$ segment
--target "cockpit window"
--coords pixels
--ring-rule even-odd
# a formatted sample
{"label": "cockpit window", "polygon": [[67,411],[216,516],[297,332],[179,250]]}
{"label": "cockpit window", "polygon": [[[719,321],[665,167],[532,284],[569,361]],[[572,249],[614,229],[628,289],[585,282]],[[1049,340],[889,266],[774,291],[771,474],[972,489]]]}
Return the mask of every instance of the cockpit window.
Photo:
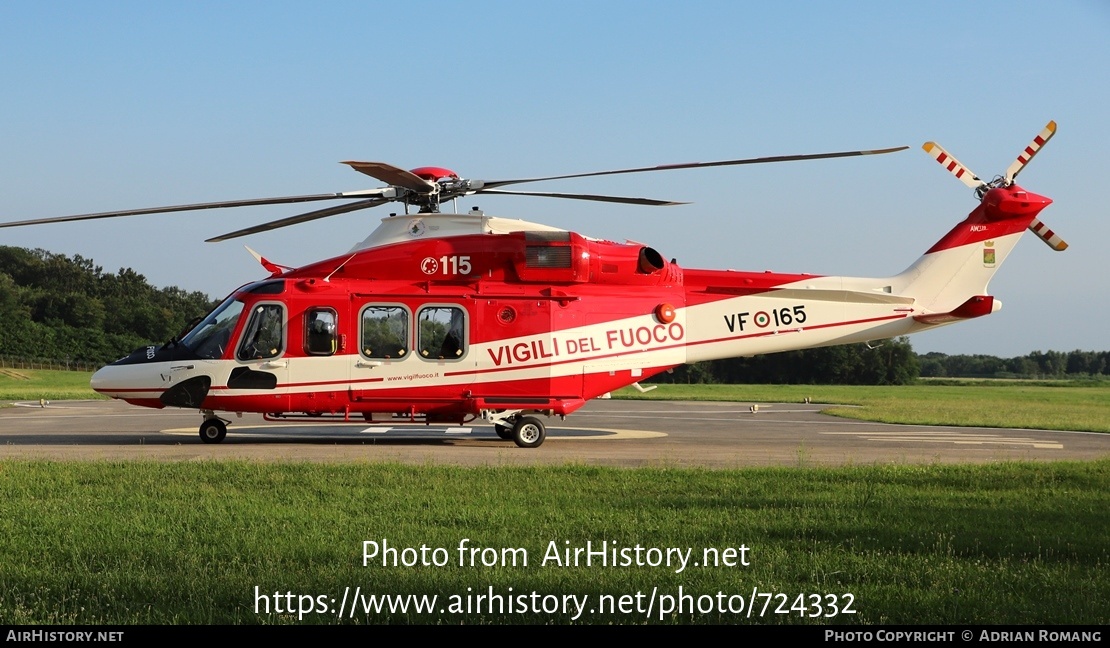
{"label": "cockpit window", "polygon": [[269,304],[263,303],[255,306],[251,314],[251,318],[244,329],[237,354],[237,358],[244,361],[273,358],[279,356],[284,351],[284,307],[279,304]]}
{"label": "cockpit window", "polygon": [[244,308],[244,304],[236,299],[230,297],[198,324],[181,340],[181,344],[193,351],[200,358],[216,359],[221,358],[228,347],[232,333]]}

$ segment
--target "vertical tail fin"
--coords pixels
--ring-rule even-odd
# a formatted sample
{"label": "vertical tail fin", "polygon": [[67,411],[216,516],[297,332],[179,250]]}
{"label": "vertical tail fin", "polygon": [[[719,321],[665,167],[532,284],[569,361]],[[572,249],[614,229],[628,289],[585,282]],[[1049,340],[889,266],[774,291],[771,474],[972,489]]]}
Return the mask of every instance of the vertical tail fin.
{"label": "vertical tail fin", "polygon": [[894,291],[912,295],[926,312],[941,313],[955,310],[972,297],[986,295],[989,282],[1027,228],[1035,221],[1038,213],[1053,201],[1049,198],[1028,192],[1015,185],[990,189],[985,195],[982,203],[934,245],[909,268],[894,279]]}

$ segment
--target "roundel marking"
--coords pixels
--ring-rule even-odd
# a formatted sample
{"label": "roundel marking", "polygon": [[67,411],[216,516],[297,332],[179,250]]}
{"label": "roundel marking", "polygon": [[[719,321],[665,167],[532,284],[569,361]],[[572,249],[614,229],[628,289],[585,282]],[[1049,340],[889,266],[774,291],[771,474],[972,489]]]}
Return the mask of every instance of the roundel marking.
{"label": "roundel marking", "polygon": [[770,322],[770,317],[767,312],[760,311],[755,314],[754,318],[754,322],[757,326],[762,328],[768,326]]}

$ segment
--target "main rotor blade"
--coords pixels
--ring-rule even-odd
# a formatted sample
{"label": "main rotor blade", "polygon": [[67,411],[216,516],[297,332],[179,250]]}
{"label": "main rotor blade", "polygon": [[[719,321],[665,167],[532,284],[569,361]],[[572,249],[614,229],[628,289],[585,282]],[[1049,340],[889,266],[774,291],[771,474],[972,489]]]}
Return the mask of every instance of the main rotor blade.
{"label": "main rotor blade", "polygon": [[252,234],[276,229],[326,217],[378,206],[390,202],[389,198],[374,198],[348,204],[322,209],[285,218],[242,229],[205,240],[207,242],[218,242]]}
{"label": "main rotor blade", "polygon": [[383,162],[345,161],[341,163],[348,165],[355,170],[392,185],[405,188],[418,193],[424,194],[431,193],[436,189],[437,185],[422,178],[408,171]]}
{"label": "main rotor blade", "polygon": [[675,164],[607,171],[510,180],[488,181],[484,182],[485,187],[492,188],[514,184],[562,179],[577,178],[658,171],[768,163],[777,162],[808,160],[883,154],[904,150],[909,147],[904,146],[895,148],[801,155],[776,156],[711,162]]}
{"label": "main rotor blade", "polygon": [[930,141],[923,144],[922,148],[939,163],[943,166],[958,179],[970,188],[976,189],[987,184],[964,166],[944,149],[935,143]]}
{"label": "main rotor blade", "polygon": [[225,201],[105,212],[0,223],[0,228],[109,218],[197,210],[293,203],[341,199],[364,199],[369,196],[385,196],[390,192],[396,192],[395,188],[389,188],[337,193]]}
{"label": "main rotor blade", "polygon": [[584,194],[577,194],[542,192],[524,192],[493,189],[492,190],[482,189],[473,193],[548,197],[594,201],[653,206],[668,206],[690,204],[686,202],[667,201],[654,199]]}
{"label": "main rotor blade", "polygon": [[1056,131],[1056,125],[1055,121],[1050,121],[1046,126],[1021,153],[1005,172],[1005,181],[1006,185],[1010,185],[1021,171],[1037,153],[1054,135]]}

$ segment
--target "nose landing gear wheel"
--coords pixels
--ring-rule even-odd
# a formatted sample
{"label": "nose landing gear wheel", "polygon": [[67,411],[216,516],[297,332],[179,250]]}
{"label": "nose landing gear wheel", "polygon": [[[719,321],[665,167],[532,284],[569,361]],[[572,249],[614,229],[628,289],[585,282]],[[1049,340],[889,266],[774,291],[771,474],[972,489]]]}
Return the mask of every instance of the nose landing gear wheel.
{"label": "nose landing gear wheel", "polygon": [[204,420],[199,429],[200,438],[204,443],[209,444],[220,443],[226,437],[227,429],[226,424],[221,420],[217,418]]}
{"label": "nose landing gear wheel", "polygon": [[512,430],[513,440],[519,447],[526,448],[535,448],[540,446],[544,442],[546,435],[546,430],[544,425],[539,419],[529,416],[519,418],[515,423]]}

